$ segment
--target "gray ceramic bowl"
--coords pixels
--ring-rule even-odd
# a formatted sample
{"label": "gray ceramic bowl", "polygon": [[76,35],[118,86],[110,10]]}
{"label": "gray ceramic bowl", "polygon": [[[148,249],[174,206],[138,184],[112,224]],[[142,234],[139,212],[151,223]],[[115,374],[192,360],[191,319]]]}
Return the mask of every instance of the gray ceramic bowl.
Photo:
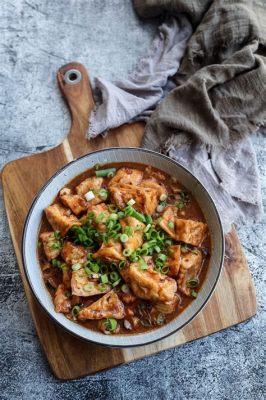
{"label": "gray ceramic bowl", "polygon": [[[191,321],[205,305],[213,292],[219,276],[222,265],[224,252],[224,237],[221,222],[215,205],[207,191],[197,179],[186,169],[166,156],[148,150],[136,148],[111,148],[91,153],[71,162],[58,171],[43,187],[35,199],[29,211],[24,228],[22,250],[25,272],[31,288],[38,301],[51,317],[66,330],[82,339],[104,345],[119,347],[126,347],[144,345],[161,339],[179,330]],[[175,177],[182,184],[195,196],[204,214],[210,230],[212,246],[210,264],[206,279],[196,300],[185,309],[183,313],[166,325],[147,333],[128,335],[105,335],[99,332],[90,330],[67,319],[62,313],[56,313],[50,296],[44,284],[36,250],[39,228],[44,209],[51,204],[60,189],[76,176],[98,163],[123,162],[140,162],[156,167]]]}

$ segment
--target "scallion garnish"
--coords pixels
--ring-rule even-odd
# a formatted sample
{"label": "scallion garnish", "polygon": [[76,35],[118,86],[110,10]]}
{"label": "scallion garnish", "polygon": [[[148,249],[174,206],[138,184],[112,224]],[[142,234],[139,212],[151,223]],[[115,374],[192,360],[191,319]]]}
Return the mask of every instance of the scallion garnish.
{"label": "scallion garnish", "polygon": [[95,175],[98,177],[109,177],[111,173],[112,174],[114,175],[116,172],[116,168],[107,168],[109,169],[97,170],[95,171]]}
{"label": "scallion garnish", "polygon": [[174,222],[173,221],[169,221],[168,224],[168,226],[170,229],[174,229]]}
{"label": "scallion garnish", "polygon": [[104,188],[101,188],[99,191],[99,195],[104,202],[108,197],[108,190]]}
{"label": "scallion garnish", "polygon": [[124,249],[123,251],[123,255],[126,257],[128,257],[132,254],[132,250],[130,249]]}
{"label": "scallion garnish", "polygon": [[198,294],[196,291],[191,291],[191,295],[193,298],[197,298]]}
{"label": "scallion garnish", "polygon": [[112,332],[116,329],[118,324],[116,320],[113,318],[107,318],[104,322],[105,329],[108,331]]}
{"label": "scallion garnish", "polygon": [[102,276],[101,274],[100,280],[101,278],[101,283],[105,284],[108,283],[109,279],[108,281],[108,275],[107,274],[103,274]]}
{"label": "scallion garnish", "polygon": [[194,288],[199,286],[199,280],[196,278],[191,278],[193,279],[189,279],[186,283],[186,286],[189,288]]}
{"label": "scallion garnish", "polygon": [[81,268],[81,264],[79,263],[74,264],[72,266],[72,270],[75,271],[79,270]]}
{"label": "scallion garnish", "polygon": [[120,239],[121,242],[123,243],[127,242],[129,238],[127,234],[121,234]]}
{"label": "scallion garnish", "polygon": [[75,319],[79,314],[80,308],[81,307],[77,305],[73,307],[71,311],[72,317]]}

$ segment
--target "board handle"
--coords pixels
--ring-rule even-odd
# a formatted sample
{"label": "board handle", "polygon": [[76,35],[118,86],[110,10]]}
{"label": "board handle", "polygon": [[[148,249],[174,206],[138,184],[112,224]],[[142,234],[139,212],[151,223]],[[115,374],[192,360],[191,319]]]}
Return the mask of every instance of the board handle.
{"label": "board handle", "polygon": [[86,135],[89,124],[89,117],[91,112],[95,105],[88,75],[86,69],[81,63],[71,62],[61,67],[57,73],[57,78],[60,89],[67,103],[71,113],[72,121],[71,128],[67,138],[72,149],[75,149],[77,153],[81,154],[81,150],[87,142]]}

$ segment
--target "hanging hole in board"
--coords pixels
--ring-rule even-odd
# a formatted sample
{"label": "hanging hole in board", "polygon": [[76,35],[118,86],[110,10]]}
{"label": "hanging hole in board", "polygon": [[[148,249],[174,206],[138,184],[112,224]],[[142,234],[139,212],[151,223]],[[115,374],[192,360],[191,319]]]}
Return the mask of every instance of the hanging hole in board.
{"label": "hanging hole in board", "polygon": [[72,85],[76,84],[80,82],[82,78],[82,75],[80,71],[75,69],[73,69],[66,71],[66,73],[64,75],[64,80],[66,84]]}

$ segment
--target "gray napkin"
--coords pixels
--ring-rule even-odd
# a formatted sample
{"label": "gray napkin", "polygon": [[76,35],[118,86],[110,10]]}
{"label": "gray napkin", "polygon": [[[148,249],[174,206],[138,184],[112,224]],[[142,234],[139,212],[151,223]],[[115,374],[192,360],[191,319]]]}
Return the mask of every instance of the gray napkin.
{"label": "gray napkin", "polygon": [[[181,57],[184,53],[187,42],[192,31],[191,26],[187,19],[181,15],[176,19],[172,17],[160,26],[156,37],[150,50],[137,66],[136,72],[126,80],[112,84],[103,80],[96,79],[96,88],[101,94],[102,101],[93,112],[90,119],[89,138],[95,137],[101,133],[105,133],[108,128],[112,128],[133,120],[146,120],[154,108],[169,91],[175,87],[172,77],[177,71]],[[171,137],[165,140],[160,150],[179,162],[193,172],[209,191],[215,202],[220,213],[225,232],[229,231],[232,223],[254,222],[262,214],[262,205],[259,178],[255,154],[249,138],[237,140],[226,149],[194,142],[189,134],[184,133],[175,136],[175,140]],[[154,144],[146,142],[145,147],[154,148]]]}

